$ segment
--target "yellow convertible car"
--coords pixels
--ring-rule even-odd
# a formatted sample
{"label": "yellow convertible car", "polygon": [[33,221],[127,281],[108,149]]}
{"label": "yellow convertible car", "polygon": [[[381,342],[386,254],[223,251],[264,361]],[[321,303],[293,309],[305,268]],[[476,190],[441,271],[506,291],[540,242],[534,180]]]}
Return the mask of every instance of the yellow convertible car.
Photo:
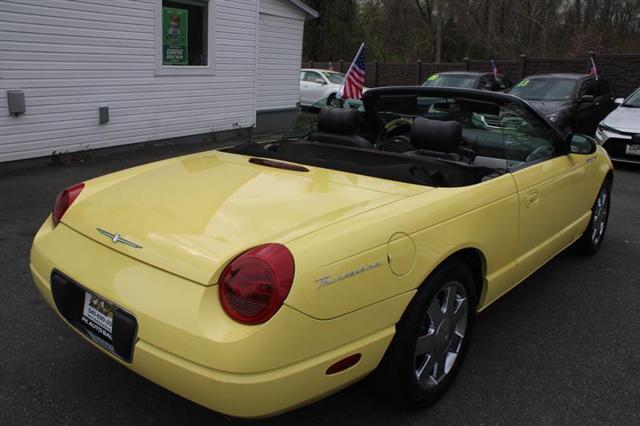
{"label": "yellow convertible car", "polygon": [[613,174],[607,153],[589,137],[576,134],[565,137],[523,101],[510,95],[461,89],[406,87],[372,89],[363,96],[364,111],[329,109],[319,113],[317,129],[304,137],[261,144],[250,142],[224,149],[184,156],[129,169],[71,186],[58,194],[52,213],[36,234],[29,261],[38,291],[63,320],[95,347],[137,373],[174,392],[211,409],[236,417],[270,416],[317,400],[374,372],[390,396],[415,405],[431,404],[449,387],[460,368],[471,338],[475,315],[570,245],[587,254],[594,254],[602,244],[607,223]]}

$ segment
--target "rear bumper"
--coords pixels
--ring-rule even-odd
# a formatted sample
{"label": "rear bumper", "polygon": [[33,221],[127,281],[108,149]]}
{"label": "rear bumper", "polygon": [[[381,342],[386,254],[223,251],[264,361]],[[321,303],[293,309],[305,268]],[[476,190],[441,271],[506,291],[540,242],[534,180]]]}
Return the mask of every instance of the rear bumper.
{"label": "rear bumper", "polygon": [[[217,292],[214,287],[206,287],[193,283],[184,283],[180,278],[140,263],[88,239],[61,225],[54,230],[46,223],[35,238],[31,256],[31,270],[36,286],[46,301],[58,312],[51,291],[50,275],[54,267],[135,315],[138,321],[138,333],[130,363],[111,354],[74,328],[84,338],[106,354],[132,370],[169,390],[206,407],[229,415],[241,417],[263,417],[279,413],[311,402],[351,384],[375,369],[394,335],[394,325],[414,293],[407,293],[336,319],[322,321],[311,318],[285,305],[271,320],[261,326],[244,326],[217,315]],[[330,376],[326,375],[327,368],[338,360],[355,353],[363,354],[360,361],[349,369]],[[153,287],[153,298],[139,296],[150,290],[146,286],[149,281]],[[55,249],[64,243],[65,250]]]}
{"label": "rear bumper", "polygon": [[[262,417],[277,414],[314,401],[349,385],[375,369],[394,334],[394,326],[358,340],[350,344],[301,362],[271,371],[249,374],[230,373],[209,368],[173,354],[141,339],[136,341],[132,363],[127,363],[96,345],[83,334],[79,333],[84,339],[106,354],[142,376],[175,393],[210,409],[229,415],[241,417]],[[363,357],[357,365],[347,371],[331,376],[325,374],[327,367],[336,361],[352,353],[362,353]],[[44,298],[55,309],[48,281],[32,268],[32,273],[37,286]]]}

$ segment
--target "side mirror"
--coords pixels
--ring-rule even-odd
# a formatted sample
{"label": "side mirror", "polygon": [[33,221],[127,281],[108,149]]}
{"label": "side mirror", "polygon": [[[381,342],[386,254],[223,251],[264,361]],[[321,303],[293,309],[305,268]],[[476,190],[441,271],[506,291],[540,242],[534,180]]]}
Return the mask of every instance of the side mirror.
{"label": "side mirror", "polygon": [[586,155],[593,154],[596,150],[597,146],[596,141],[592,138],[588,136],[576,133],[573,133],[568,136],[569,149],[572,154]]}
{"label": "side mirror", "polygon": [[616,98],[613,102],[617,104],[620,105],[624,102],[624,98]]}
{"label": "side mirror", "polygon": [[579,101],[582,102],[593,102],[595,98],[594,95],[585,95],[587,94],[579,96]]}
{"label": "side mirror", "polygon": [[327,83],[323,80],[324,79],[319,78],[318,78],[313,81],[316,83],[321,84],[323,85]]}

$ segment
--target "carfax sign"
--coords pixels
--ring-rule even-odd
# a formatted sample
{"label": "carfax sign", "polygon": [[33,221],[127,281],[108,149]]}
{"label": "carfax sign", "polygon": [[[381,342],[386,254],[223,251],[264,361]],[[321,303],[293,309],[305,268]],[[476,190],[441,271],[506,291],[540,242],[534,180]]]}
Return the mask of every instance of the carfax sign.
{"label": "carfax sign", "polygon": [[187,51],[188,43],[188,10],[165,7],[163,7],[163,65],[186,65],[188,62],[188,55]]}

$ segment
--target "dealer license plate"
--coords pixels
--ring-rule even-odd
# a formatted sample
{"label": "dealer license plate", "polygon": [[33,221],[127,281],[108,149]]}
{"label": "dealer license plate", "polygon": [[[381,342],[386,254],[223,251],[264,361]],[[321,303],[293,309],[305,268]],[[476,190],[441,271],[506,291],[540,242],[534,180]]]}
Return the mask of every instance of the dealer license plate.
{"label": "dealer license plate", "polygon": [[83,311],[81,320],[96,342],[110,350],[113,350],[113,341],[112,337],[113,321],[113,305],[88,292],[85,292]]}
{"label": "dealer license plate", "polygon": [[639,155],[640,157],[640,144],[627,144],[626,147],[625,151],[627,155]]}

